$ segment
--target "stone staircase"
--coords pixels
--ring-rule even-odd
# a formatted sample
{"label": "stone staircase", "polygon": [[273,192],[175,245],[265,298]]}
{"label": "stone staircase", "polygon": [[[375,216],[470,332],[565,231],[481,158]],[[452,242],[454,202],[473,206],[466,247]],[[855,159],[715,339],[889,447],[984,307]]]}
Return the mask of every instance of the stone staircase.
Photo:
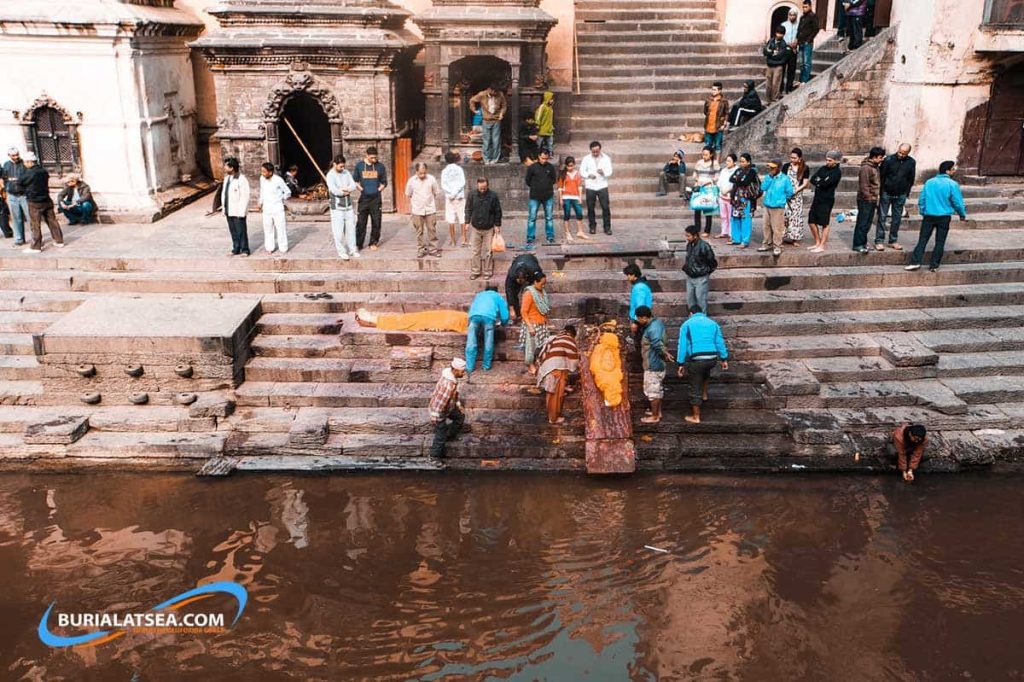
{"label": "stone staircase", "polygon": [[[62,257],[62,270],[45,258],[0,257],[0,456],[38,457],[43,466],[118,464],[146,458],[158,466],[195,469],[204,460],[223,454],[239,457],[240,468],[309,467],[436,467],[426,456],[430,435],[424,407],[440,369],[465,347],[462,335],[434,333],[384,333],[355,326],[352,314],[357,307],[392,312],[466,306],[480,284],[467,280],[465,252],[450,252],[440,261],[419,261],[398,247],[385,258],[368,257],[342,268],[332,258],[216,259]],[[776,266],[770,257],[718,248],[721,268],[713,278],[710,313],[722,323],[732,354],[730,371],[716,376],[704,424],[685,424],[686,387],[670,377],[664,422],[653,427],[639,423],[642,402],[638,376],[631,380],[639,466],[646,469],[860,469],[885,466],[879,455],[886,430],[901,419],[922,419],[938,431],[932,468],[955,469],[993,459],[1007,466],[1020,458],[1024,397],[1024,245],[1005,229],[957,230],[944,267],[935,274],[907,273],[900,268],[906,255],[890,251],[863,256],[839,248],[821,256],[788,249]],[[262,313],[243,384],[233,392],[236,409],[215,414],[180,406],[53,405],[42,391],[31,337],[88,297],[113,293],[261,296]],[[583,437],[577,397],[567,403],[568,427],[547,426],[514,345],[500,329],[495,369],[474,374],[463,391],[472,430],[450,446],[450,467],[582,468]],[[646,271],[655,290],[656,313],[668,323],[672,348],[685,312],[679,242],[663,242],[652,228],[625,246],[542,248],[539,255],[549,273],[555,323],[599,310],[623,317],[628,294],[620,269],[634,258]],[[89,432],[74,443],[27,443],[24,434],[28,425],[69,413],[89,417]],[[1017,185],[978,182],[973,202],[1003,214],[1024,196]]]}

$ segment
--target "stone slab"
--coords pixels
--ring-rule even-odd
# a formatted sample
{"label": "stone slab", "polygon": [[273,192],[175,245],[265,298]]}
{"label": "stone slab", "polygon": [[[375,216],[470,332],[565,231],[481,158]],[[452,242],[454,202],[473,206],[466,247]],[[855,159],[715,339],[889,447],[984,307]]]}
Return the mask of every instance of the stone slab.
{"label": "stone slab", "polygon": [[393,347],[390,352],[390,356],[389,365],[391,370],[404,369],[429,369],[433,360],[434,350],[432,347]]}
{"label": "stone slab", "polygon": [[890,332],[883,334],[879,334],[875,336],[881,350],[881,356],[897,367],[905,367],[935,365],[939,355],[924,345],[912,334],[904,332]]}
{"label": "stone slab", "polygon": [[318,446],[326,443],[329,433],[328,419],[326,413],[320,410],[301,409],[291,424],[288,435],[288,444],[294,446]]}
{"label": "stone slab", "polygon": [[955,393],[959,398],[968,403],[995,403],[1024,401],[1024,374],[1019,375],[955,378],[941,380],[943,384]]}
{"label": "stone slab", "polygon": [[45,353],[148,353],[206,353],[236,356],[237,342],[250,336],[260,312],[259,298],[239,296],[226,297],[211,294],[187,296],[110,296],[91,298],[47,327],[38,339],[38,347]]}
{"label": "stone slab", "polygon": [[803,362],[793,361],[772,362],[761,363],[764,374],[766,384],[771,393],[778,396],[798,396],[805,395],[818,396],[820,389],[819,381]]}
{"label": "stone slab", "polygon": [[49,444],[70,444],[75,442],[89,431],[89,417],[79,415],[66,415],[68,416],[55,417],[44,421],[34,422],[27,425],[23,437],[25,443],[42,445]]}
{"label": "stone slab", "polygon": [[235,401],[220,395],[207,395],[205,396],[200,396],[198,400],[189,407],[189,417],[193,418],[216,417],[221,418],[229,416],[233,411],[235,407]]}
{"label": "stone slab", "polygon": [[962,400],[951,390],[941,382],[936,380],[921,380],[919,381],[909,381],[905,382],[908,391],[918,397],[918,404],[935,410],[945,414],[966,414],[968,410],[967,404]]}

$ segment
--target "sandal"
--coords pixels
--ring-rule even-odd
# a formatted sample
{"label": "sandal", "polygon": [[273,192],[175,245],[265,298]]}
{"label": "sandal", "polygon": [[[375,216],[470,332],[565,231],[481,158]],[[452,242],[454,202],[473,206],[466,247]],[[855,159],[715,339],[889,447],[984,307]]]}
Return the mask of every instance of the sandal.
{"label": "sandal", "polygon": [[903,251],[904,249],[901,244],[897,243],[890,243],[889,246],[894,250],[899,251]]}
{"label": "sandal", "polygon": [[656,424],[660,422],[660,418],[656,418],[652,416],[646,416],[640,419],[641,423],[648,424]]}
{"label": "sandal", "polygon": [[881,252],[879,251],[884,251],[884,246],[881,244],[875,244],[874,247],[875,250]]}

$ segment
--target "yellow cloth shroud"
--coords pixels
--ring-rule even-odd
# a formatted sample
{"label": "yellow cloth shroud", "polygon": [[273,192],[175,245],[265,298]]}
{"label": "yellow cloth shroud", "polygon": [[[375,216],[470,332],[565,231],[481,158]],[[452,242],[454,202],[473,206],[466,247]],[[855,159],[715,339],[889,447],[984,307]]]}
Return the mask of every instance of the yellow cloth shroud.
{"label": "yellow cloth shroud", "polygon": [[611,333],[602,333],[591,355],[589,366],[596,385],[603,395],[605,403],[608,407],[616,407],[622,402],[623,396],[622,392],[623,376],[618,337]]}

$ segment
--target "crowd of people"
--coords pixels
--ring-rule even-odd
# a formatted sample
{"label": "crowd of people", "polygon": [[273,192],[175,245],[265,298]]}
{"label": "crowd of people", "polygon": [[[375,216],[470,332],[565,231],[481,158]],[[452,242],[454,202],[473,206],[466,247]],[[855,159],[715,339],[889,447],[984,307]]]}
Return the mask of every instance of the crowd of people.
{"label": "crowd of people", "polygon": [[[97,208],[89,185],[74,173],[66,175],[64,186],[58,194],[56,203],[51,196],[49,185],[50,174],[32,151],[23,153],[16,147],[10,147],[7,152],[8,159],[0,168],[0,230],[5,238],[13,239],[13,248],[23,248],[30,253],[40,253],[44,248],[42,230],[43,222],[48,226],[53,246],[64,247],[64,234],[56,216],[58,211],[65,217],[69,225],[88,224],[95,221]],[[29,233],[26,241],[26,227]]]}
{"label": "crowd of people", "polygon": [[[472,300],[465,320],[455,314],[444,323],[440,314],[414,320],[408,315],[388,316],[404,318],[398,328],[466,333],[465,357],[457,357],[443,370],[430,400],[429,411],[434,428],[433,455],[443,457],[446,443],[458,434],[466,418],[458,392],[460,380],[475,373],[483,342],[481,371],[491,371],[495,355],[495,329],[501,326],[519,325],[519,333],[507,336],[523,351],[525,370],[533,379],[535,392],[546,395],[545,411],[549,424],[564,424],[563,407],[566,394],[572,392],[581,359],[576,326],[570,323],[557,329],[552,325],[553,307],[547,287],[547,277],[535,255],[526,252],[513,259],[505,278],[505,298],[501,297],[496,285],[487,284]],[[666,346],[666,325],[653,314],[654,295],[638,265],[632,263],[622,270],[630,289],[629,310],[631,340],[643,371],[643,393],[648,406],[641,421],[650,424],[658,423],[663,415],[664,381],[669,363],[678,364],[677,375],[688,377],[691,410],[684,420],[700,424],[702,404],[708,400],[708,387],[712,369],[718,365],[728,370],[728,352],[719,325],[707,315],[705,289],[703,303],[698,298],[689,304],[689,317],[681,326],[675,355]],[[363,324],[381,325],[381,317],[362,311]],[[688,256],[688,268],[701,258],[699,251]],[[386,328],[393,329],[397,325],[389,320]]]}

